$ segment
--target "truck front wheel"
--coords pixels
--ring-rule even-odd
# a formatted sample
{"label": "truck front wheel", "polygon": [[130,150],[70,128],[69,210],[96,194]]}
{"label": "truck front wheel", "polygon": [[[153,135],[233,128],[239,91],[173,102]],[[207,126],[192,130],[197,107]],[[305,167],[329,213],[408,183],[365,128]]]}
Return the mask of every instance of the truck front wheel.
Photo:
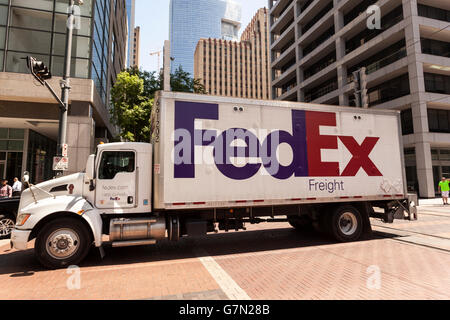
{"label": "truck front wheel", "polygon": [[0,240],[2,239],[6,239],[10,237],[15,225],[15,220],[12,215],[6,215],[0,214]]}
{"label": "truck front wheel", "polygon": [[341,242],[349,242],[358,240],[361,237],[363,229],[363,222],[362,217],[360,213],[357,209],[352,206],[343,206],[338,208],[332,213],[331,218],[331,232],[334,237],[337,240]]}
{"label": "truck front wheel", "polygon": [[40,230],[37,236],[35,244],[35,254],[40,263],[46,267],[52,269],[61,268],[79,264],[86,256],[89,251],[92,242],[90,233],[82,222],[76,219],[70,218],[60,218],[50,222]]}

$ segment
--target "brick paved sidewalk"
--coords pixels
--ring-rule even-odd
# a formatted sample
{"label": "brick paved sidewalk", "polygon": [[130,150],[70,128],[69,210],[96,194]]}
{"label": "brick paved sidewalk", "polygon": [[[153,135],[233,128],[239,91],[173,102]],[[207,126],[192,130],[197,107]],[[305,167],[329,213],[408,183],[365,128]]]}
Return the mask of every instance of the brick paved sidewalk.
{"label": "brick paved sidewalk", "polygon": [[[185,239],[178,243],[164,242],[155,246],[128,248],[107,248],[105,260],[100,260],[97,250],[93,250],[81,268],[81,290],[68,290],[67,283],[72,274],[68,274],[66,270],[51,271],[42,269],[34,259],[33,250],[21,251],[10,250],[8,240],[0,243],[0,296],[4,299],[226,299],[245,296],[252,299],[450,299],[450,253],[442,249],[431,248],[438,243],[432,240],[429,246],[421,242],[425,237],[417,232],[426,231],[429,238],[449,232],[448,217],[423,213],[416,222],[398,221],[391,225],[374,226],[374,238],[354,243],[339,244],[319,234],[299,234],[286,223],[250,225],[247,232],[221,233],[200,239]],[[377,270],[380,270],[379,289],[375,289]],[[376,230],[384,226],[389,226],[392,230],[384,228],[382,233]]]}

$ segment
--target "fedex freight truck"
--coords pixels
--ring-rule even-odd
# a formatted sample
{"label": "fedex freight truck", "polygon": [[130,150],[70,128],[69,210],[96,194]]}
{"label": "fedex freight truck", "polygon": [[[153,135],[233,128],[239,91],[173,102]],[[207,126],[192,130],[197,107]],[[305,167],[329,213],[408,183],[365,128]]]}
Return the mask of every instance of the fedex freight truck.
{"label": "fedex freight truck", "polygon": [[[369,217],[378,217],[389,223],[395,218],[414,218],[416,213],[414,200],[407,195],[399,119],[399,113],[394,111],[372,110],[289,102],[250,100],[160,91],[156,97],[151,120],[151,143],[115,143],[98,145],[96,153],[88,158],[85,172],[59,178],[31,187],[22,194],[17,222],[12,235],[12,246],[20,250],[26,249],[29,241],[35,239],[35,253],[40,262],[47,267],[56,268],[80,263],[93,244],[101,249],[106,242],[114,247],[149,245],[165,239],[176,241],[185,236],[199,236],[224,230],[245,230],[245,223],[286,221],[299,231],[313,227],[333,236],[339,241],[355,241],[371,230]],[[375,213],[374,207],[383,208],[382,213]]]}

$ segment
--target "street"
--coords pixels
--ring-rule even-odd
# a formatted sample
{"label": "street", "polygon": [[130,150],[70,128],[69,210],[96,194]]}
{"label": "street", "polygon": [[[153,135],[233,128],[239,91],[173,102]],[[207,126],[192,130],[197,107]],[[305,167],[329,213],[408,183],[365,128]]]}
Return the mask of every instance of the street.
{"label": "street", "polygon": [[372,219],[373,237],[354,243],[339,244],[319,233],[299,234],[286,223],[248,225],[248,232],[221,233],[198,239],[185,239],[177,243],[162,242],[156,246],[125,248],[106,248],[106,257],[101,261],[98,250],[92,250],[80,269],[48,271],[42,268],[34,258],[32,249],[20,252],[10,249],[8,240],[0,241],[0,298],[5,299],[60,299],[64,300],[93,299],[187,299],[256,299],[260,300],[281,299],[297,300],[324,299],[450,299],[450,208],[441,205],[436,200],[426,202],[420,207],[418,221],[397,221],[390,225]]}

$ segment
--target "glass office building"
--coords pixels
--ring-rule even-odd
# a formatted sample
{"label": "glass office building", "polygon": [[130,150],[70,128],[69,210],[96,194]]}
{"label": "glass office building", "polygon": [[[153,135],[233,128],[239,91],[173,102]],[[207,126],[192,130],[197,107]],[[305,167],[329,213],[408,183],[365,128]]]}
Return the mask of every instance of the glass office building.
{"label": "glass office building", "polygon": [[128,37],[127,44],[127,59],[126,66],[129,67],[133,65],[133,56],[134,40],[135,18],[135,0],[126,0],[127,20]]}
{"label": "glass office building", "polygon": [[[0,72],[28,73],[26,62],[22,58],[30,55],[44,62],[50,69],[54,76],[63,76],[64,64],[68,0],[0,0]],[[108,63],[108,50],[118,44],[110,43],[110,13],[117,1],[103,0],[85,0],[79,11],[79,29],[75,29],[73,38],[71,76],[76,78],[93,79],[100,95],[105,103],[107,99]]]}
{"label": "glass office building", "polygon": [[242,8],[240,4],[236,2],[227,0],[200,0],[196,1],[186,0],[170,0],[170,29],[171,57],[175,59],[171,63],[172,72],[181,65],[184,71],[189,72],[193,77],[194,71],[194,56],[196,45],[201,38],[220,38],[228,40],[238,40],[238,34],[241,23],[241,14]]}
{"label": "glass office building", "polygon": [[[68,8],[69,0],[0,0],[0,107],[3,111],[0,115],[0,177],[12,178],[24,170],[30,171],[34,183],[47,179],[53,174],[51,168],[52,158],[56,150],[58,119],[58,107],[45,88],[39,86],[29,74],[25,57],[32,56],[46,64],[54,77],[62,77],[64,69]],[[84,4],[75,9],[76,18],[73,36],[71,68],[71,88],[67,138],[69,142],[70,172],[76,172],[85,168],[83,163],[91,151],[95,149],[97,139],[110,139],[115,133],[109,119],[109,91],[114,83],[118,73],[124,68],[126,55],[126,0],[84,0]],[[59,95],[60,90],[57,78],[51,82],[54,89]]]}

